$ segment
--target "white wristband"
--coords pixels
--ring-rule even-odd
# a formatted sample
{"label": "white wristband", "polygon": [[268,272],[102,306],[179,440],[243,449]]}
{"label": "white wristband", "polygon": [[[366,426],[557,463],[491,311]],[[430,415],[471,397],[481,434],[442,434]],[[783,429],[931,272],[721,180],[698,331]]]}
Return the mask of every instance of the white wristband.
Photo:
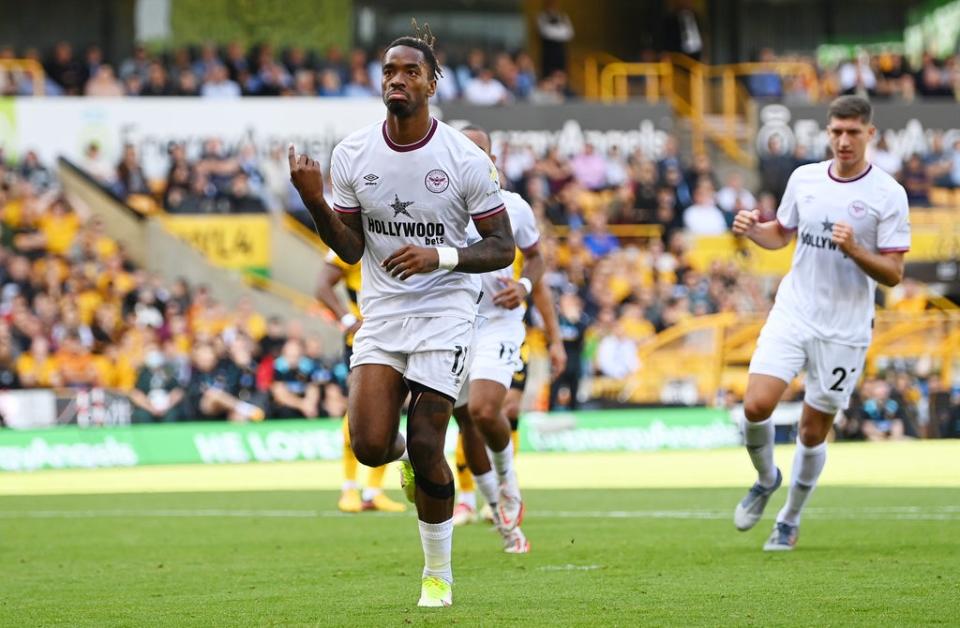
{"label": "white wristband", "polygon": [[530,279],[526,277],[521,277],[517,282],[522,285],[525,289],[528,295],[532,293],[532,283]]}
{"label": "white wristband", "polygon": [[352,327],[358,320],[356,316],[352,313],[347,312],[340,319],[340,324],[346,329]]}
{"label": "white wristband", "polygon": [[459,254],[457,249],[452,247],[437,247],[438,257],[438,268],[451,271],[454,270],[459,263]]}

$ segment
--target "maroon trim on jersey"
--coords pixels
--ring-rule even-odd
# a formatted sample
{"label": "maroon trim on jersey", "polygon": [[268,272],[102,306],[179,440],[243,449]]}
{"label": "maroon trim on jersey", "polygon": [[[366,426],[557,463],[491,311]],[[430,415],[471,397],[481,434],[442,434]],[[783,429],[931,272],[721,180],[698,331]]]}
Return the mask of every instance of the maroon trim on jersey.
{"label": "maroon trim on jersey", "polygon": [[335,204],[333,206],[334,210],[340,213],[352,214],[353,213],[358,213],[362,210],[360,206],[352,207],[346,207]]}
{"label": "maroon trim on jersey", "polygon": [[484,212],[477,214],[472,214],[472,219],[475,221],[482,220],[493,216],[505,210],[505,205],[502,204],[498,206]]}
{"label": "maroon trim on jersey", "polygon": [[520,248],[521,252],[525,255],[533,252],[538,249],[540,242],[539,237],[534,243],[529,246],[525,248]]}
{"label": "maroon trim on jersey", "polygon": [[868,168],[863,172],[855,177],[847,179],[840,178],[836,176],[832,173],[832,166],[834,162],[832,161],[828,166],[827,173],[830,179],[839,183],[847,183],[854,182],[861,179],[867,175],[872,169],[872,164],[868,164]]}
{"label": "maroon trim on jersey", "polygon": [[427,144],[435,133],[438,127],[438,121],[433,117],[430,129],[424,137],[418,141],[410,144],[401,145],[396,143],[391,140],[388,134],[386,119],[383,123],[382,128],[382,135],[388,147],[397,152],[409,152],[421,148]]}
{"label": "maroon trim on jersey", "polygon": [[777,224],[781,231],[788,233],[792,233],[797,231],[796,227],[791,228],[784,225],[780,220],[778,216],[775,220],[776,220]]}
{"label": "maroon trim on jersey", "polygon": [[902,247],[880,248],[878,250],[879,252],[884,253],[909,252],[910,248],[909,246],[907,247]]}

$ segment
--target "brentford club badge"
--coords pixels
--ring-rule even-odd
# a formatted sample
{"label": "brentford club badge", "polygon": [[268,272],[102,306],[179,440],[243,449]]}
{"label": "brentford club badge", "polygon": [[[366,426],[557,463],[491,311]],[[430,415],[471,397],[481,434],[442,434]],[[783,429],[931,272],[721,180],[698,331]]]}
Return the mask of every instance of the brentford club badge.
{"label": "brentford club badge", "polygon": [[446,190],[449,185],[449,179],[447,174],[443,170],[435,169],[427,173],[425,180],[425,185],[428,190],[434,193],[441,193]]}
{"label": "brentford club badge", "polygon": [[867,212],[867,206],[863,201],[856,200],[851,203],[848,207],[848,212],[851,217],[859,219],[865,216]]}

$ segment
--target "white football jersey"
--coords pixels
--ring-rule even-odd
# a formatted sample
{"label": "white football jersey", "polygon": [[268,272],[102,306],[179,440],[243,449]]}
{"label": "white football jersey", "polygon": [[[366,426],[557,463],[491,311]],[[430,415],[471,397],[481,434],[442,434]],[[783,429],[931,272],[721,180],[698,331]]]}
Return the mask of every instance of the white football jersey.
{"label": "white football jersey", "polygon": [[[539,243],[540,236],[532,208],[520,195],[510,191],[502,190],[501,194],[509,216],[516,246],[520,251],[527,250]],[[514,309],[507,309],[493,304],[493,295],[504,288],[503,280],[513,280],[515,266],[512,265],[499,270],[482,274],[482,288],[483,292],[479,309],[479,315],[485,318],[504,318],[522,320],[526,309],[524,304]]]}
{"label": "white football jersey", "polygon": [[382,269],[381,263],[405,244],[427,247],[446,246],[460,248],[467,246],[467,228],[471,220],[481,220],[505,210],[497,172],[488,156],[461,133],[433,118],[429,133],[415,144],[397,145],[388,138],[385,121],[353,133],[340,142],[333,151],[331,166],[335,210],[344,213],[361,212],[365,242],[360,308],[365,320],[417,317],[449,316],[475,320],[481,288],[478,275],[441,270],[414,275],[402,282]]}
{"label": "white football jersey", "polygon": [[874,315],[876,282],[832,243],[832,230],[835,223],[842,221],[852,226],[857,243],[872,252],[906,252],[910,246],[911,233],[905,189],[881,168],[869,166],[863,174],[851,180],[839,180],[830,170],[831,160],[799,167],[792,173],[777,214],[777,219],[784,228],[797,231],[797,243],[791,268],[778,289],[773,313],[784,316],[805,327],[822,340],[864,347],[870,343]]}

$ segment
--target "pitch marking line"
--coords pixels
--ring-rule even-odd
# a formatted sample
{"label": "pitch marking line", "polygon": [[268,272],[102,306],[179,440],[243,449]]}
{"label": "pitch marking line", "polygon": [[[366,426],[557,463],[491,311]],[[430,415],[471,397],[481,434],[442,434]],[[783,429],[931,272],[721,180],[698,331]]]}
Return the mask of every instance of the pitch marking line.
{"label": "pitch marking line", "polygon": [[[84,510],[52,510],[0,511],[0,519],[79,519],[102,518],[339,518],[356,516],[333,510],[235,509],[88,509]],[[886,506],[882,507],[843,508],[810,508],[805,510],[805,516],[823,520],[907,520],[960,521],[960,506],[923,507],[911,506]],[[704,509],[700,510],[605,510],[571,511],[548,510],[531,512],[532,517],[540,519],[655,519],[678,520],[722,520],[732,517],[729,510]],[[363,517],[376,516],[399,516],[391,513],[368,513]]]}

